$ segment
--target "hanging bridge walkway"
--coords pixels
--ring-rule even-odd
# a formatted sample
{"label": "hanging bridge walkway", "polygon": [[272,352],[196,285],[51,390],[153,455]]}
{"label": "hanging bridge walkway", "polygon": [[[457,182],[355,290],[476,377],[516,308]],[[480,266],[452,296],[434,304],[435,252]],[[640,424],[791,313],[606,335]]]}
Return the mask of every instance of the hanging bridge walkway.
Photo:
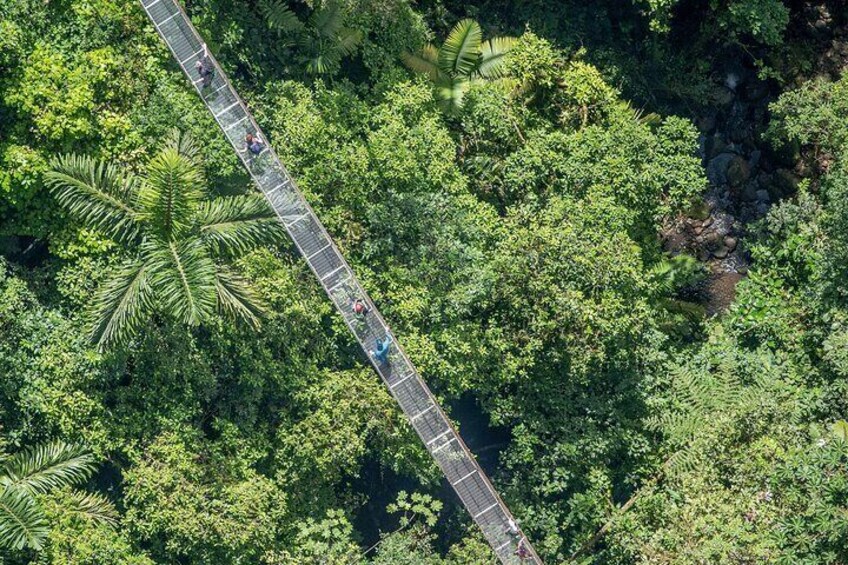
{"label": "hanging bridge walkway", "polygon": [[[417,433],[502,563],[512,565],[542,562],[515,523],[508,509],[408,358],[333,241],[258,127],[249,111],[210,53],[207,61],[215,70],[211,83],[205,86],[195,67],[203,55],[203,41],[177,0],[140,0],[145,11],[249,172],[255,183],[268,200],[296,246],[323,287]],[[386,363],[380,363],[370,355],[378,339],[393,338]],[[247,134],[258,135],[266,143],[259,156],[248,152],[245,142]],[[371,309],[365,316],[355,314],[353,304],[358,298]]]}

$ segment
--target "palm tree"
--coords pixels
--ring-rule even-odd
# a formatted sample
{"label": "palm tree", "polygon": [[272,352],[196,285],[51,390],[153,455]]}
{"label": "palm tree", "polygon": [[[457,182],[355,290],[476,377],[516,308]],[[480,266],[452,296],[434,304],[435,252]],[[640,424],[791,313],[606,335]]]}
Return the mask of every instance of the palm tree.
{"label": "palm tree", "polygon": [[334,0],[326,1],[313,11],[305,22],[300,20],[290,8],[285,0],[262,0],[260,6],[265,15],[270,28],[280,34],[281,38],[287,39],[286,47],[295,45],[299,48],[298,53],[307,73],[314,75],[329,75],[338,71],[343,58],[353,55],[363,38],[360,31],[345,27],[343,23],[343,13],[339,4]]}
{"label": "palm tree", "polygon": [[429,77],[436,87],[436,94],[443,108],[448,112],[455,112],[462,107],[463,97],[470,86],[479,80],[501,78],[504,72],[503,63],[507,54],[513,47],[516,38],[508,37],[496,37],[483,42],[481,25],[472,19],[464,19],[454,26],[441,48],[428,44],[418,54],[404,53],[402,57],[403,62],[413,71],[424,74]]}
{"label": "palm tree", "polygon": [[[79,445],[71,445],[59,441],[27,449],[11,456],[0,453],[0,548],[19,550],[26,547],[39,550],[49,532],[48,520],[39,502],[39,496],[61,488],[81,484],[90,478],[96,469],[94,456]],[[112,525],[116,522],[117,514],[111,502],[101,495],[73,490],[70,494],[65,509],[98,522]]]}
{"label": "palm tree", "polygon": [[190,326],[196,326],[212,318],[216,309],[257,327],[263,309],[258,298],[245,281],[235,274],[228,263],[259,245],[279,241],[284,232],[262,197],[248,194],[207,199],[197,146],[190,138],[176,132],[146,166],[145,174],[137,176],[114,165],[72,154],[55,158],[46,181],[61,205],[82,222],[129,248],[130,255],[98,290],[91,308],[90,339],[102,349],[128,341],[155,312],[164,314]]}

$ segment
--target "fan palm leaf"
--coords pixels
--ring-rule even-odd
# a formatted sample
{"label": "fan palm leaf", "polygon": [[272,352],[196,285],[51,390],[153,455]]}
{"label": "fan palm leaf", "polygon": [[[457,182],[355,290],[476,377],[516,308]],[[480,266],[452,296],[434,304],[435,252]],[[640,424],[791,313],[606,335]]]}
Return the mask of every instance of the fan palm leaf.
{"label": "fan palm leaf", "polygon": [[13,489],[42,494],[54,489],[81,483],[90,478],[96,467],[95,459],[84,447],[57,441],[24,450],[10,457],[3,463],[0,483],[7,489]]}
{"label": "fan palm leaf", "polygon": [[0,493],[0,546],[11,549],[19,550],[28,546],[36,549],[40,549],[49,532],[48,522],[44,513],[30,493],[24,490],[6,486]]}
{"label": "fan palm leaf", "polygon": [[215,266],[200,238],[181,241],[171,241],[149,248],[151,278],[152,284],[156,289],[157,298],[170,314],[186,325],[195,326],[210,318],[216,306],[216,271]]}
{"label": "fan palm leaf", "polygon": [[51,164],[52,170],[46,173],[45,182],[60,204],[87,226],[102,232],[109,237],[122,242],[132,241],[139,233],[139,213],[135,207],[135,200],[140,182],[134,175],[121,172],[116,166],[84,156],[69,154],[56,157]]}
{"label": "fan palm leaf", "polygon": [[273,212],[263,198],[252,195],[223,197],[201,203],[196,214],[196,218],[200,226],[200,233],[206,243],[216,255],[228,255],[232,256],[245,253],[263,244],[281,242],[284,236],[284,230]]}
{"label": "fan palm leaf", "polygon": [[123,343],[136,332],[153,306],[153,296],[150,277],[150,266],[138,259],[126,262],[97,291],[91,312],[90,331],[90,338],[102,348],[114,343]]}
{"label": "fan palm leaf", "polygon": [[501,78],[504,74],[504,62],[508,54],[514,46],[516,39],[512,37],[495,37],[483,43],[481,52],[482,52],[478,73],[485,78]]}
{"label": "fan palm leaf", "polygon": [[476,21],[469,19],[464,19],[455,25],[439,51],[439,67],[443,72],[452,76],[466,77],[475,71],[479,63],[481,53],[482,29]]}

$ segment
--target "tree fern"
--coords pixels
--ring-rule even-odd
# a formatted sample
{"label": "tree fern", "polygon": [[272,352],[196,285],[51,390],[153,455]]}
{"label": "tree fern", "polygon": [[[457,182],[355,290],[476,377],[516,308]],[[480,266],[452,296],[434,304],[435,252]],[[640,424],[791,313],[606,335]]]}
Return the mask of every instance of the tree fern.
{"label": "tree fern", "polygon": [[270,28],[280,33],[281,37],[287,40],[285,47],[296,46],[299,56],[307,73],[317,75],[331,74],[338,69],[343,58],[353,55],[362,40],[362,32],[344,26],[344,13],[341,5],[335,1],[325,2],[311,12],[305,23],[301,21],[284,0],[262,0],[260,7]]}
{"label": "tree fern", "polygon": [[[726,355],[703,355],[688,360],[684,363],[671,367],[670,377],[671,389],[668,398],[668,406],[648,422],[648,427],[663,432],[672,451],[667,463],[668,475],[673,476],[689,471],[698,463],[704,461],[704,451],[707,447],[705,432],[716,428],[719,422],[739,417],[755,409],[776,385],[777,372],[772,369],[770,353],[751,355],[756,361],[751,367],[743,367],[736,349],[728,349]],[[742,356],[743,362],[748,362],[747,357]]]}

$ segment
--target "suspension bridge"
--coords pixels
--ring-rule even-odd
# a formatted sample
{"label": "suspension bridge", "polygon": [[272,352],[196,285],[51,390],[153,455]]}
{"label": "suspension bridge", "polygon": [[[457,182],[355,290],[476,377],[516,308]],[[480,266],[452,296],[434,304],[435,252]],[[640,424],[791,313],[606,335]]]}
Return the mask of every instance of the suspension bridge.
{"label": "suspension bridge", "polygon": [[[389,327],[356,278],[352,270],[285,168],[241,99],[211,53],[204,57],[204,44],[178,0],[140,0],[143,8],[238,155],[258,188],[265,196],[295,244],[385,384],[501,562],[508,565],[538,564],[542,562],[472,454],[393,335]],[[387,359],[382,363],[371,355],[377,340],[392,339]],[[265,142],[258,155],[248,151],[245,141],[248,134],[257,136]],[[205,79],[199,76],[196,66],[201,57],[215,72]],[[354,311],[354,304],[358,299],[371,310],[363,316]]]}

